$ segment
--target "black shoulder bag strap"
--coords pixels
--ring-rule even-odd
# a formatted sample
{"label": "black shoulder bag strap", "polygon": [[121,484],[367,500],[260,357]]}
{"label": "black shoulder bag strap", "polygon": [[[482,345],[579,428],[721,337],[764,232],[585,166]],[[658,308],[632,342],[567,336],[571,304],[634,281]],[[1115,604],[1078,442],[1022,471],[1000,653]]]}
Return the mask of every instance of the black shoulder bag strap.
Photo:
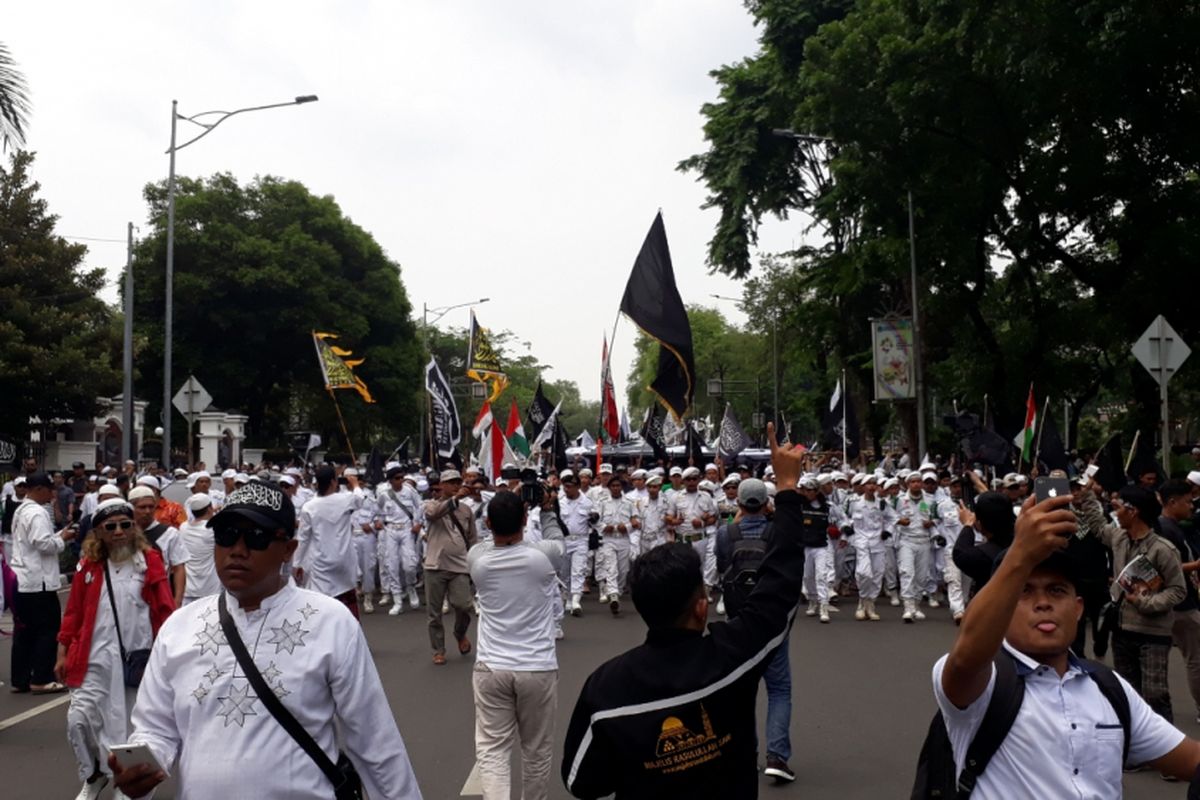
{"label": "black shoulder bag strap", "polygon": [[468,535],[461,523],[456,516],[456,512],[460,504],[454,499],[452,508],[447,512],[452,524],[462,537],[464,541],[465,548],[469,550],[471,546]]}
{"label": "black shoulder bag strap", "polygon": [[1084,661],[1090,666],[1089,677],[1095,682],[1102,693],[1113,708],[1124,731],[1123,756],[1122,761],[1123,765],[1127,763],[1129,754],[1131,734],[1131,710],[1128,698],[1120,682],[1111,668],[1093,661]]}
{"label": "black shoulder bag strap", "polygon": [[333,785],[336,798],[357,796],[342,794],[352,787],[346,785],[352,781],[327,755],[293,715],[284,706],[262,676],[245,646],[227,609],[225,593],[221,592],[218,601],[219,620],[226,639],[235,656],[238,663],[258,698],[274,718],[317,765]]}
{"label": "black shoulder bag strap", "polygon": [[413,516],[405,506],[401,503],[396,494],[390,487],[387,491],[387,496],[391,499],[393,503],[408,519],[411,525],[414,521]]}
{"label": "black shoulder bag strap", "polygon": [[120,629],[120,623],[111,582],[107,559],[104,559],[105,585],[114,618],[114,625],[117,635],[119,649],[123,665],[126,661],[126,652],[124,647]]}
{"label": "black shoulder bag strap", "polygon": [[958,777],[956,797],[960,800],[970,797],[980,776],[1007,736],[1018,714],[1023,701],[1025,688],[1023,679],[1018,675],[1012,657],[1002,650],[994,661],[996,677],[992,696],[980,725],[968,748],[963,770]]}

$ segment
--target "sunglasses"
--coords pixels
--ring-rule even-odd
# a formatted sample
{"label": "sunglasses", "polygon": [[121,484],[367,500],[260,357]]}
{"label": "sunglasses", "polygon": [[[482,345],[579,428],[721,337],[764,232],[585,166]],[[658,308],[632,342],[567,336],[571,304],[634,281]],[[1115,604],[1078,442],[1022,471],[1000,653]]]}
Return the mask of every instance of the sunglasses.
{"label": "sunglasses", "polygon": [[101,525],[100,527],[107,532],[115,532],[118,528],[121,530],[128,530],[132,528],[134,523],[128,520],[117,522],[108,522]]}
{"label": "sunglasses", "polygon": [[277,532],[260,528],[241,528],[233,526],[223,526],[214,529],[214,540],[216,545],[227,548],[235,546],[239,539],[243,539],[248,549],[258,551],[265,551],[274,541],[283,541],[284,537]]}

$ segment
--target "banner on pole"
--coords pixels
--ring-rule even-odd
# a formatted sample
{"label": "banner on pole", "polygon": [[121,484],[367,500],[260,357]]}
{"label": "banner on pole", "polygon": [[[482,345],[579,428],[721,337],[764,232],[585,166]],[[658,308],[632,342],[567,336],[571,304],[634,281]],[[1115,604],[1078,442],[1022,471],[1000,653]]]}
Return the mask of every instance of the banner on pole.
{"label": "banner on pole", "polygon": [[461,441],[461,427],[457,409],[450,386],[435,360],[431,358],[426,368],[425,383],[431,398],[431,410],[432,434],[439,456],[450,459]]}
{"label": "banner on pole", "polygon": [[872,330],[875,394],[875,402],[886,401],[909,400],[915,398],[914,353],[913,348],[913,324],[911,318],[884,318],[871,320]]}

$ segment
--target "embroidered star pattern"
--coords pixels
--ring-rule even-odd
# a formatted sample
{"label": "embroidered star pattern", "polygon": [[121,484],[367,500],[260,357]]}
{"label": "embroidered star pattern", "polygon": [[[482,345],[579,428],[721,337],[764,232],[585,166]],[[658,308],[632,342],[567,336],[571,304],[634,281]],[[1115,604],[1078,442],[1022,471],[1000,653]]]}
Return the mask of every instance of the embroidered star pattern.
{"label": "embroidered star pattern", "polygon": [[273,660],[265,671],[263,669],[262,674],[267,683],[270,684],[280,678],[282,673],[277,668]]}
{"label": "embroidered star pattern", "polygon": [[282,698],[290,694],[290,691],[283,687],[282,682],[272,688],[277,697]]}
{"label": "embroidered star pattern", "polygon": [[270,628],[272,636],[267,643],[276,645],[276,654],[286,649],[289,654],[293,653],[295,648],[306,646],[302,638],[311,631],[301,629],[299,621],[292,623],[285,620],[281,626]]}
{"label": "embroidered star pattern", "polygon": [[214,684],[217,679],[224,673],[224,670],[219,669],[215,664],[202,676],[207,679],[210,685]]}
{"label": "embroidered star pattern", "polygon": [[306,603],[305,607],[299,610],[299,613],[303,616],[306,621],[314,614],[318,613],[318,610],[312,607],[311,604]]}
{"label": "embroidered star pattern", "polygon": [[253,707],[258,698],[250,694],[250,686],[247,684],[240,689],[232,688],[228,696],[217,697],[220,705],[217,715],[224,717],[226,728],[231,724],[236,724],[240,727],[244,727],[245,717],[258,715]]}
{"label": "embroidered star pattern", "polygon": [[216,610],[214,606],[210,606],[200,613],[200,618],[207,620]]}
{"label": "embroidered star pattern", "polygon": [[212,654],[218,654],[220,645],[228,645],[223,631],[218,623],[206,623],[203,631],[196,632],[197,644],[200,648],[200,654],[203,655],[211,648]]}
{"label": "embroidered star pattern", "polygon": [[201,684],[191,693],[198,703],[202,703],[202,702],[209,692],[209,689]]}

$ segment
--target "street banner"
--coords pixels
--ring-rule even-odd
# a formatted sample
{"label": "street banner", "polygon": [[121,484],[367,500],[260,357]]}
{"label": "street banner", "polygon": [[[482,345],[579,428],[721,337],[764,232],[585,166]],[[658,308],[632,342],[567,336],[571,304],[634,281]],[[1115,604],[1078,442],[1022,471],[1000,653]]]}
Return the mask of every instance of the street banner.
{"label": "street banner", "polygon": [[875,402],[915,399],[915,389],[913,335],[913,327],[911,318],[871,319],[872,328],[875,394]]}
{"label": "street banner", "polygon": [[449,383],[432,357],[426,368],[425,381],[426,387],[431,399],[431,412],[432,438],[439,456],[446,458],[452,458],[462,438],[461,426],[457,409]]}

